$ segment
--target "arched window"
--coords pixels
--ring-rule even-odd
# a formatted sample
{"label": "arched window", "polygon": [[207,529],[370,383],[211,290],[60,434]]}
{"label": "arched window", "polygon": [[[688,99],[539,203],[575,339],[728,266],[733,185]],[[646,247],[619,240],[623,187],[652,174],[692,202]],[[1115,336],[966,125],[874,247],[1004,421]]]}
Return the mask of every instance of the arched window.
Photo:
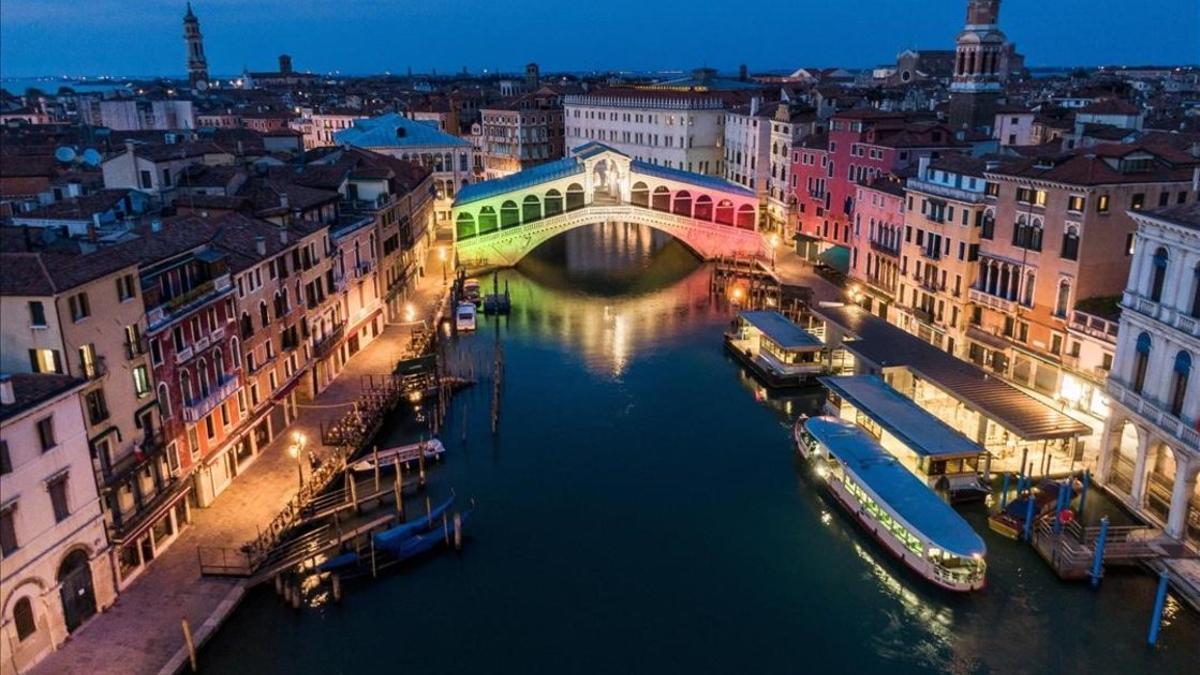
{"label": "arched window", "polygon": [[1136,344],[1136,351],[1131,384],[1135,393],[1141,394],[1144,386],[1146,374],[1152,343],[1150,336],[1144,332],[1138,336]]}
{"label": "arched window", "polygon": [[484,234],[492,232],[497,229],[497,216],[494,208],[490,206],[482,206],[478,215],[478,234]]}
{"label": "arched window", "polygon": [[1025,277],[1025,284],[1023,298],[1023,304],[1029,307],[1034,307],[1035,276],[1033,272],[1028,271]]}
{"label": "arched window", "polygon": [[260,301],[260,318],[261,326],[265,327],[269,325],[270,321],[267,305],[265,301]]}
{"label": "arched window", "polygon": [[253,334],[253,328],[250,315],[244,311],[241,316],[240,321],[241,335],[243,339],[249,339]]}
{"label": "arched window", "polygon": [[566,210],[570,211],[582,208],[585,204],[584,190],[582,186],[576,183],[571,183],[566,190]]}
{"label": "arched window", "polygon": [[645,207],[649,207],[649,190],[647,185],[643,182],[639,181],[632,186],[631,191],[631,203],[636,206]]}
{"label": "arched window", "polygon": [[1200,318],[1200,263],[1198,263],[1194,270],[1193,292],[1193,296],[1190,313],[1192,317]]}
{"label": "arched window", "polygon": [[24,641],[36,632],[37,628],[31,601],[29,597],[22,597],[15,604],[13,610],[13,620],[16,626],[18,641]]}
{"label": "arched window", "polygon": [[1068,310],[1070,294],[1070,282],[1064,279],[1060,281],[1055,307],[1055,315],[1059,317],[1066,317]]}
{"label": "arched window", "polygon": [[1168,263],[1168,253],[1166,248],[1160,247],[1155,251],[1153,258],[1153,264],[1150,293],[1150,299],[1155,302],[1161,302]]}
{"label": "arched window", "polygon": [[502,229],[514,226],[520,224],[520,213],[516,202],[511,200],[507,200],[502,203],[500,210],[500,226]]}
{"label": "arched window", "polygon": [[1027,219],[1023,216],[1019,216],[1014,226],[1012,242],[1013,245],[1028,248],[1028,228]]}
{"label": "arched window", "polygon": [[692,213],[692,199],[690,193],[685,190],[681,190],[674,196],[672,209],[672,213],[690,217]]}
{"label": "arched window", "polygon": [[1073,225],[1067,227],[1064,232],[1061,253],[1061,258],[1069,260],[1078,260],[1078,255],[1079,241],[1078,228]]}
{"label": "arched window", "polygon": [[734,226],[734,204],[729,200],[725,199],[720,201],[716,206],[715,211],[715,221],[722,224]]}
{"label": "arched window", "polygon": [[171,407],[169,397],[169,392],[166,383],[159,383],[157,397],[161,417],[165,419],[170,417],[171,413]]}
{"label": "arched window", "polygon": [[216,377],[218,380],[222,378],[224,373],[226,372],[224,363],[222,350],[218,347],[213,352],[214,365]]}
{"label": "arched window", "polygon": [[737,209],[736,224],[738,228],[751,230],[755,229],[755,210],[753,206],[748,204],[744,204]]}
{"label": "arched window", "polygon": [[544,213],[546,217],[563,213],[564,208],[563,203],[563,198],[560,192],[554,189],[550,189],[546,194],[544,200]]}
{"label": "arched window", "polygon": [[1039,219],[1034,219],[1029,234],[1029,249],[1036,251],[1041,251],[1042,247],[1042,240],[1043,232],[1042,221]]}
{"label": "arched window", "polygon": [[273,300],[275,316],[276,320],[282,320],[288,311],[286,294],[275,291]]}
{"label": "arched window", "polygon": [[473,215],[467,212],[460,212],[456,218],[456,229],[457,239],[461,240],[470,238],[476,236],[475,225],[475,220]]}
{"label": "arched window", "polygon": [[541,219],[541,204],[539,198],[535,195],[527,195],[524,199],[522,205],[522,222],[525,223],[533,222]]}
{"label": "arched window", "polygon": [[190,373],[184,369],[180,374],[180,389],[183,405],[191,405],[194,399]]}
{"label": "arched window", "polygon": [[1192,359],[1189,353],[1181,350],[1176,356],[1172,381],[1170,410],[1172,414],[1178,417],[1182,414],[1192,363]]}
{"label": "arched window", "polygon": [[712,221],[713,217],[713,203],[711,198],[707,195],[701,195],[696,198],[693,213],[693,218],[700,220]]}
{"label": "arched window", "polygon": [[202,358],[197,363],[197,372],[199,387],[199,392],[200,398],[206,398],[211,393],[208,366],[206,360]]}
{"label": "arched window", "polygon": [[239,342],[236,336],[231,339],[231,359],[233,367],[236,369],[241,367],[241,356],[239,348]]}
{"label": "arched window", "polygon": [[993,239],[994,235],[995,219],[993,210],[988,210],[984,212],[981,225],[981,238],[986,239]]}
{"label": "arched window", "polygon": [[667,212],[670,210],[670,193],[668,188],[664,186],[657,186],[652,194],[651,207],[656,210]]}

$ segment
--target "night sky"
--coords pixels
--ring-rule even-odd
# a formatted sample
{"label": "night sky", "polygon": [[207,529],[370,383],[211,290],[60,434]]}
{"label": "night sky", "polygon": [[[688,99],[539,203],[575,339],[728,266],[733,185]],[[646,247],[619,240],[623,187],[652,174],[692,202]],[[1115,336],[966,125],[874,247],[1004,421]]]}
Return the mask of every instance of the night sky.
{"label": "night sky", "polygon": [[[763,0],[749,4],[716,0],[509,0],[344,0],[335,3],[298,0],[197,0],[193,6],[201,21],[210,70],[214,78],[250,70],[273,70],[278,53],[291,53],[296,69],[348,73],[449,71],[495,69],[514,71],[529,60],[540,63],[544,71],[608,69],[650,70],[708,65],[731,71],[741,62],[756,70],[837,65],[863,67],[892,62],[899,51],[909,47],[949,49],[964,20],[966,0]],[[113,0],[1,0],[0,5],[0,74],[11,77],[47,74],[184,74],[181,20],[185,2]],[[1200,62],[1200,3],[1196,0],[1003,0],[1000,24],[1032,65],[1169,64]]]}

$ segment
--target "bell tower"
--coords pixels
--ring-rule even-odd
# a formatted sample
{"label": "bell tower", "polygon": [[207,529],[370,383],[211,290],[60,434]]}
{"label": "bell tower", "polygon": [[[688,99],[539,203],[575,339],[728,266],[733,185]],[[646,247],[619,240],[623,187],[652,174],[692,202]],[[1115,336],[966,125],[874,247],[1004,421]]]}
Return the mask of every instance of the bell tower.
{"label": "bell tower", "polygon": [[183,22],[185,43],[187,48],[187,68],[190,86],[194,89],[205,89],[208,85],[207,61],[204,53],[203,42],[198,19],[193,11],[189,1]]}
{"label": "bell tower", "polygon": [[964,128],[974,129],[989,128],[994,124],[994,112],[1005,82],[1008,78],[1009,56],[1012,48],[998,24],[1000,0],[968,0],[966,26],[957,38],[954,74],[950,90],[950,105],[949,114],[951,127],[956,130]]}

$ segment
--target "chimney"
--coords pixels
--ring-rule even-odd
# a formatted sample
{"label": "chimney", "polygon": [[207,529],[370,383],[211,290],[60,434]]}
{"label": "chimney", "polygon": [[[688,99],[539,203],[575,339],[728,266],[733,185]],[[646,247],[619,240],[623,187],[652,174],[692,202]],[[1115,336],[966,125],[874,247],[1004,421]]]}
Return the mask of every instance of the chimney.
{"label": "chimney", "polygon": [[0,374],[0,404],[5,405],[11,405],[15,404],[15,394],[10,374]]}
{"label": "chimney", "polygon": [[289,200],[288,196],[286,192],[280,192],[279,195],[279,204],[280,208],[287,209],[289,206]]}
{"label": "chimney", "polygon": [[244,146],[242,140],[238,140],[236,143],[236,153],[238,157],[244,156]]}
{"label": "chimney", "polygon": [[288,232],[286,227],[281,227],[279,231],[279,235],[280,243],[284,245],[288,245]]}
{"label": "chimney", "polygon": [[135,154],[135,145],[134,140],[126,139],[124,143],[126,151],[131,155]]}
{"label": "chimney", "polygon": [[750,107],[750,115],[753,116],[757,115],[758,112],[762,103],[762,96],[755,96],[751,98]]}
{"label": "chimney", "polygon": [[1192,188],[1193,192],[1200,192],[1200,167],[1195,167],[1193,173]]}
{"label": "chimney", "polygon": [[160,219],[155,218],[151,220],[151,232],[160,232],[162,229],[162,223]]}
{"label": "chimney", "polygon": [[748,73],[748,69],[746,64],[741,64],[739,67],[739,71],[738,78],[740,81],[745,82],[749,80]]}
{"label": "chimney", "polygon": [[266,248],[265,237],[261,235],[257,235],[255,238],[255,247],[257,252],[260,257],[265,257],[266,253]]}
{"label": "chimney", "polygon": [[925,180],[927,177],[928,167],[930,162],[930,158],[928,155],[924,155],[919,158],[918,171],[917,175],[920,180]]}

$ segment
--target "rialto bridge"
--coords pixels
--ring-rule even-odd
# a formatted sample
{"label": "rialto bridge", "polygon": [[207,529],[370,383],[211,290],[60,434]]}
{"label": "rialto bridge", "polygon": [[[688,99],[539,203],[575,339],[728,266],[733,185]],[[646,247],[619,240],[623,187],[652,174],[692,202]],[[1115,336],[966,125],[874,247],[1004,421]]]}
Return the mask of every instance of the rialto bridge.
{"label": "rialto bridge", "polygon": [[723,256],[764,256],[768,249],[758,228],[758,201],[754,193],[722,179],[655,165],[634,159],[603,144],[591,142],[574,149],[571,156],[500,178],[466,186],[457,194],[453,207],[457,256],[460,263],[472,269],[512,266],[547,239],[575,228],[600,222],[625,222],[645,225],[672,235],[705,260]]}

